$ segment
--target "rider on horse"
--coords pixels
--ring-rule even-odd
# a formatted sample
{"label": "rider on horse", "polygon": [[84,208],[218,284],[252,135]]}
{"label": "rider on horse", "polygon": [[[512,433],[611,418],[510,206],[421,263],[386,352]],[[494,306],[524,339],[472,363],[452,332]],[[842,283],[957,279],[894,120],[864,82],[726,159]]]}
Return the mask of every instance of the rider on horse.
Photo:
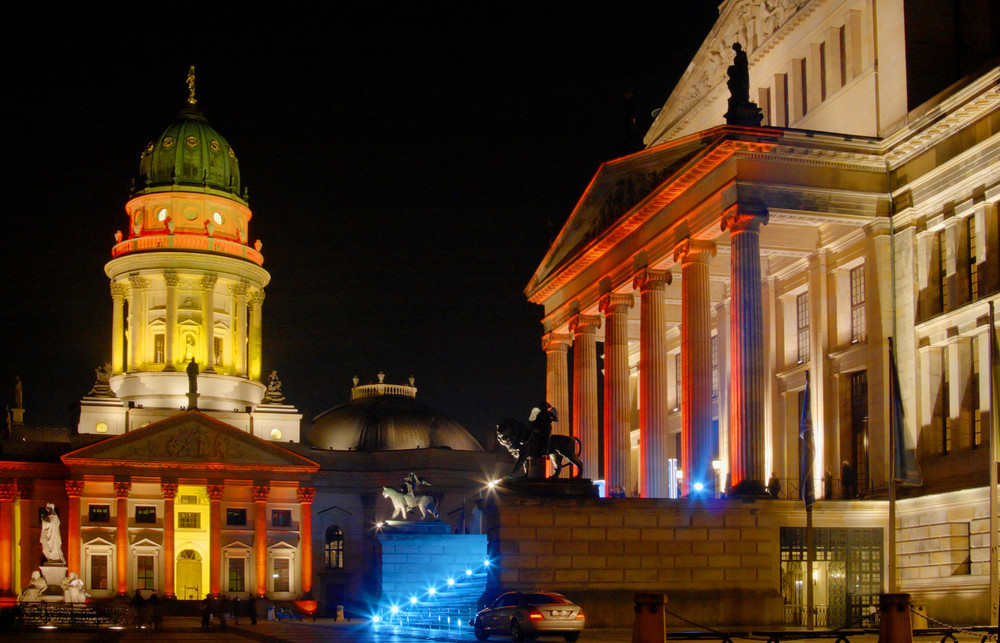
{"label": "rider on horse", "polygon": [[552,423],[557,421],[555,409],[545,401],[532,409],[529,418],[531,433],[525,445],[529,454],[538,454],[543,455],[549,451],[549,443],[552,431]]}

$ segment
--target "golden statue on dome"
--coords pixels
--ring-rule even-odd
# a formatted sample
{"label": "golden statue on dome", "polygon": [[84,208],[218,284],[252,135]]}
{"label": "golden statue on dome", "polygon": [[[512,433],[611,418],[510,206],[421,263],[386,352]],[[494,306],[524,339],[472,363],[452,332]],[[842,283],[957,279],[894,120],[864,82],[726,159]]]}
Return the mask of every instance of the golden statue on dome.
{"label": "golden statue on dome", "polygon": [[187,99],[187,103],[192,106],[196,105],[197,101],[195,97],[195,66],[191,65],[187,76],[186,83],[188,88],[189,94]]}

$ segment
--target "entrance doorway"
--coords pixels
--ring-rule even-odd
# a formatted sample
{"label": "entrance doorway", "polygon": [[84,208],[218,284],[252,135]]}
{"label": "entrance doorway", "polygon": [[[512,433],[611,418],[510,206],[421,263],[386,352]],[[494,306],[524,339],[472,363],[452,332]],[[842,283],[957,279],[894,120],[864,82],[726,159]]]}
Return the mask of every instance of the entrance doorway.
{"label": "entrance doorway", "polygon": [[202,596],[201,582],[202,576],[202,559],[198,552],[192,549],[185,549],[178,554],[176,565],[175,591],[179,600],[199,600]]}
{"label": "entrance doorway", "polygon": [[811,580],[806,575],[806,529],[798,527],[781,527],[781,591],[784,604],[784,621],[786,625],[804,625],[807,621],[807,583],[812,581],[817,626],[831,628],[857,625],[862,618],[869,614],[872,606],[877,607],[882,589],[883,529],[879,528],[814,528],[815,552]]}

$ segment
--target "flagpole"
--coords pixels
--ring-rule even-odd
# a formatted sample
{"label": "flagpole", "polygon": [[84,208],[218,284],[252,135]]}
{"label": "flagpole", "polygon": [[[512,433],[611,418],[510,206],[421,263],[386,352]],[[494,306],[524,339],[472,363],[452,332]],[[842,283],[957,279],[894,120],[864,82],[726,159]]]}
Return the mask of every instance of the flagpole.
{"label": "flagpole", "polygon": [[1000,562],[998,562],[998,545],[1000,545],[1000,534],[998,534],[998,468],[1000,464],[1000,445],[997,444],[1000,439],[1000,384],[997,380],[1000,366],[997,362],[1000,351],[998,351],[995,321],[994,301],[989,301],[989,345],[990,349],[989,374],[991,380],[990,393],[990,420],[991,432],[989,445],[990,487],[990,560],[989,565],[991,626],[997,626],[1000,615]]}
{"label": "flagpole", "polygon": [[[896,513],[895,434],[898,428],[894,425],[897,420],[895,412],[890,412],[889,448],[889,465],[888,469],[889,487],[889,510],[888,515],[889,531],[888,554],[888,593],[893,594],[897,593],[896,566]],[[896,404],[895,396],[899,395],[894,382],[890,383],[890,405]],[[890,370],[892,367],[894,352],[893,337],[888,338],[890,358]]]}

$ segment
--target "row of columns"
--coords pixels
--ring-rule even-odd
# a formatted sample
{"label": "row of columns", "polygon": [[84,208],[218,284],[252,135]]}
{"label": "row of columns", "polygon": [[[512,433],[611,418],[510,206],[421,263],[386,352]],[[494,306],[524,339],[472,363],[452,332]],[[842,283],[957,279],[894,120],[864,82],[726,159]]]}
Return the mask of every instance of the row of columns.
{"label": "row of columns", "polygon": [[[145,333],[149,320],[147,301],[150,279],[133,272],[126,281],[113,281],[110,286],[113,308],[112,331],[112,374],[139,371],[146,360]],[[261,322],[263,291],[250,289],[249,284],[243,281],[229,287],[234,301],[232,322],[235,329],[233,359],[237,374],[255,380],[260,380]],[[204,342],[197,359],[204,365],[203,372],[215,373],[214,328],[214,300],[218,276],[211,273],[202,276],[201,284],[202,335]],[[165,270],[163,274],[166,290],[164,353],[164,371],[174,371],[179,360],[177,344],[177,290],[180,280],[176,270]],[[130,340],[127,365],[125,362],[124,342],[126,320]],[[125,320],[125,301],[129,302],[128,316]]]}
{"label": "row of columns", "polygon": [[[29,481],[19,481],[15,483],[0,483],[0,596],[12,595],[15,538],[13,516],[14,499],[20,499],[20,514],[21,534],[16,543],[22,563],[20,586],[26,586],[31,570],[31,538],[25,536],[33,523],[30,512],[33,487]],[[221,527],[225,519],[221,505],[225,487],[221,484],[208,484],[207,489],[210,501],[209,518],[209,592],[214,595],[222,593],[222,566]],[[116,503],[116,573],[114,588],[121,595],[128,593],[128,500],[132,486],[131,481],[115,481],[114,488]],[[267,528],[266,505],[271,489],[266,485],[253,485],[251,494],[255,507],[254,538],[254,560],[256,576],[255,595],[264,596],[267,591]],[[83,481],[67,480],[64,484],[68,499],[68,514],[66,518],[66,538],[63,549],[68,571],[82,575],[80,530]],[[163,544],[165,554],[163,581],[165,596],[174,597],[175,498],[178,492],[178,483],[161,483],[161,493],[164,501]],[[301,592],[308,595],[312,587],[312,542],[311,507],[316,491],[314,487],[299,487],[296,491],[300,508]]]}
{"label": "row of columns", "polygon": [[[605,326],[604,417],[604,477],[607,489],[627,488],[630,447],[628,337],[627,327],[628,311],[635,304],[632,295],[606,292],[599,301],[601,316],[577,314],[568,322],[572,337],[549,332],[542,340],[547,357],[546,390],[549,402],[560,411],[569,405],[567,354],[570,342],[573,348],[572,434],[580,439],[585,475],[598,476],[598,439],[596,329]],[[729,454],[732,493],[745,496],[765,493],[763,326],[759,236],[760,226],[767,223],[767,211],[735,206],[724,214],[721,227],[731,235],[729,342],[731,363],[729,399]],[[676,246],[673,259],[681,265],[682,285],[681,362],[683,384],[681,450],[680,456],[686,494],[697,481],[710,488],[716,479],[711,463],[721,448],[712,424],[712,389],[711,310],[709,263],[716,253],[715,243],[687,238]],[[639,424],[640,433],[639,484],[642,497],[667,497],[670,483],[666,470],[669,448],[667,391],[666,312],[664,290],[672,281],[672,272],[642,267],[635,274],[632,287],[640,292]],[[565,417],[553,430],[566,434]]]}

